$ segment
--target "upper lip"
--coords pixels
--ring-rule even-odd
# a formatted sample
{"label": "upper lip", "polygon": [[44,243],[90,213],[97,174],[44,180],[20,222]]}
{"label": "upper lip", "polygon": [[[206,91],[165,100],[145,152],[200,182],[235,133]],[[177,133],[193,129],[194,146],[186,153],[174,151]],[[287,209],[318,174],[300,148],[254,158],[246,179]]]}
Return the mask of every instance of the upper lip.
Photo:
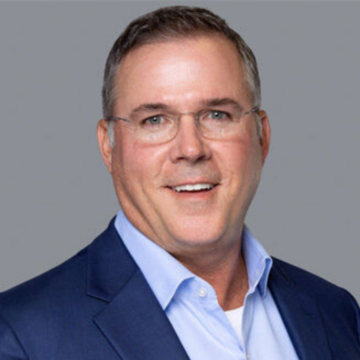
{"label": "upper lip", "polygon": [[171,187],[171,188],[188,185],[206,184],[209,184],[213,186],[217,185],[218,183],[215,182],[210,180],[200,179],[198,180],[191,180],[183,181],[172,184],[167,185],[166,187]]}

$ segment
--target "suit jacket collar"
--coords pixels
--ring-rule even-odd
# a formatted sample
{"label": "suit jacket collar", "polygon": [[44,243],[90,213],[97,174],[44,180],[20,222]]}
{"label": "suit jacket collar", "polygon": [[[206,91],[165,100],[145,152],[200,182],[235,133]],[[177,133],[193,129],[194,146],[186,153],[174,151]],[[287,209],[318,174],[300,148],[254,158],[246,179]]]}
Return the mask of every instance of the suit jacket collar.
{"label": "suit jacket collar", "polygon": [[104,309],[94,317],[94,321],[104,335],[123,360],[166,360],[170,359],[179,360],[189,360],[187,355],[172,326],[144,277],[121,240],[115,228],[113,219],[106,231],[102,234],[88,247],[88,272],[87,295],[109,303]]}
{"label": "suit jacket collar", "polygon": [[114,226],[114,217],[105,231],[95,239],[88,249],[87,284],[87,295],[109,302],[125,285],[138,269],[136,264],[122,242]]}
{"label": "suit jacket collar", "polygon": [[[94,321],[107,339],[123,360],[169,360],[182,360],[189,359],[173,328],[140,270],[124,245],[115,228],[113,218],[107,230],[96,239],[88,248],[88,270],[87,295],[108,303],[104,310],[94,317]],[[291,338],[300,360],[331,360],[324,328],[319,309],[317,303],[306,295],[298,292],[295,281],[287,275],[279,261],[275,258],[269,281],[269,287]]]}
{"label": "suit jacket collar", "polygon": [[305,294],[298,291],[295,280],[288,276],[277,259],[273,259],[274,261],[269,281],[269,287],[288,332],[300,360],[329,360],[333,359],[329,351],[325,330],[321,316],[320,310],[316,301]]}

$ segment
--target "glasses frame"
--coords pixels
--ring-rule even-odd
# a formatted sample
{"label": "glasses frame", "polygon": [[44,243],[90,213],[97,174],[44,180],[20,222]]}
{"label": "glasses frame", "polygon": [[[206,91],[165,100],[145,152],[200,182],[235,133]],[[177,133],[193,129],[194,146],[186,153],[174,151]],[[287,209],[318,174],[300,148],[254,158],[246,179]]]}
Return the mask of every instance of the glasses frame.
{"label": "glasses frame", "polygon": [[[178,125],[182,116],[187,115],[191,115],[193,116],[196,123],[198,124],[199,119],[202,112],[204,111],[208,111],[209,110],[205,109],[198,112],[183,112],[177,113],[177,117],[175,119]],[[107,121],[123,121],[131,124],[134,122],[129,119],[122,117],[112,116],[110,116],[104,119]],[[239,120],[243,117],[252,113],[258,113],[261,109],[257,106],[255,106],[249,110],[245,111],[239,116]],[[174,138],[175,138],[178,131],[178,128],[173,137],[168,139],[163,142],[165,142]],[[212,110],[216,112],[216,109]],[[178,126],[179,129],[179,124]]]}

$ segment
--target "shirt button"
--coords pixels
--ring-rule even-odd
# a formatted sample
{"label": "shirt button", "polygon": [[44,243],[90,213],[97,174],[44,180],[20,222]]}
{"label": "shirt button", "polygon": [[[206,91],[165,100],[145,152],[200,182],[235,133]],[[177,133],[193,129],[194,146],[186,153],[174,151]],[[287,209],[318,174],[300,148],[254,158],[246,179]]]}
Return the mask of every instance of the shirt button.
{"label": "shirt button", "polygon": [[207,295],[207,290],[204,288],[200,288],[198,291],[198,296],[202,298],[206,297]]}

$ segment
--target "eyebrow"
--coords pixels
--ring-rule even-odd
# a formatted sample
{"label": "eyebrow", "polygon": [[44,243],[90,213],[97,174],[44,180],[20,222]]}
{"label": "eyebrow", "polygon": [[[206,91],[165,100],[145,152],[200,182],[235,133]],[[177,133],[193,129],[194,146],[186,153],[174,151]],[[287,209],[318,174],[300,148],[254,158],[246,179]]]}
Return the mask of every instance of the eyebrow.
{"label": "eyebrow", "polygon": [[138,113],[150,111],[159,110],[168,110],[169,108],[169,106],[163,103],[145,103],[140,105],[133,110],[131,112],[130,116],[134,115]]}
{"label": "eyebrow", "polygon": [[[243,108],[240,103],[235,100],[231,98],[226,97],[224,98],[216,98],[201,100],[199,103],[201,107],[208,107],[219,106],[232,105],[237,107],[241,110]],[[139,113],[146,112],[162,110],[163,111],[172,109],[172,107],[164,103],[144,103],[132,110],[130,116],[132,116]]]}
{"label": "eyebrow", "polygon": [[201,105],[205,107],[231,105],[235,106],[241,109],[243,108],[240,103],[235,100],[231,98],[225,97],[227,98],[218,98],[202,100],[200,103]]}

